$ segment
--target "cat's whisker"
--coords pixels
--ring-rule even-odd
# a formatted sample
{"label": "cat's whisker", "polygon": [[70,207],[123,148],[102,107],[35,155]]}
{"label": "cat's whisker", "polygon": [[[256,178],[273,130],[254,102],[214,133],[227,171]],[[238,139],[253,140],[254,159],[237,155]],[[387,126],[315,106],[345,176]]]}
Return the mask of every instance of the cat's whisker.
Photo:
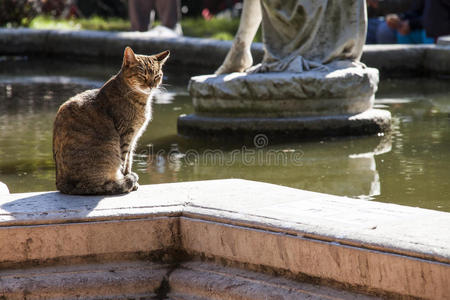
{"label": "cat's whisker", "polygon": [[160,87],[159,85],[156,89],[159,91],[163,93],[167,93],[168,92],[166,88],[160,85]]}
{"label": "cat's whisker", "polygon": [[142,94],[149,95],[151,95],[151,90],[148,91],[148,92],[144,90],[139,88],[135,88],[136,91]]}
{"label": "cat's whisker", "polygon": [[132,95],[133,93],[142,94],[149,96],[153,93],[152,92],[150,89],[148,92],[137,87],[130,87],[130,89],[125,95],[126,98],[128,98],[130,94]]}

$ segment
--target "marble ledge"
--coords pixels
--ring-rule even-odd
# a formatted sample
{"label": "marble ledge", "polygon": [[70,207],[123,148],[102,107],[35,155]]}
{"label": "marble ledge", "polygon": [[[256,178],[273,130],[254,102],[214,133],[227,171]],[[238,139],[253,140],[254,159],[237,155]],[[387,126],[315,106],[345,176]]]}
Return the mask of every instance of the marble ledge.
{"label": "marble ledge", "polygon": [[446,263],[450,263],[450,213],[398,205],[361,200],[301,190],[265,183],[236,179],[202,181],[140,186],[139,191],[119,196],[73,196],[52,192],[12,194],[0,195],[0,227],[37,225],[42,224],[87,223],[96,221],[141,219],[162,216],[191,218],[272,231],[339,243],[344,245],[355,246],[424,258]]}

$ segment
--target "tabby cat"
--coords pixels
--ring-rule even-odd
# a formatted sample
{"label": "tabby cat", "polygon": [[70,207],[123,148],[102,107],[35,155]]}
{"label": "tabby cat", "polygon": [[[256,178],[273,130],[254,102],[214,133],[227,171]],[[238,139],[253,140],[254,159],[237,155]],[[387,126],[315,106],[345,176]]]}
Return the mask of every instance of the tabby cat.
{"label": "tabby cat", "polygon": [[131,48],[127,47],[124,52],[123,62],[120,71],[103,85],[100,89],[88,90],[73,97],[63,104],[58,110],[54,124],[53,141],[53,154],[56,166],[56,186],[61,193],[86,195],[126,193],[138,189],[138,175],[132,171],[133,151],[138,139],[145,129],[151,117],[151,102],[152,92],[161,84],[163,76],[162,67],[169,56],[169,51],[150,56],[136,55]]}

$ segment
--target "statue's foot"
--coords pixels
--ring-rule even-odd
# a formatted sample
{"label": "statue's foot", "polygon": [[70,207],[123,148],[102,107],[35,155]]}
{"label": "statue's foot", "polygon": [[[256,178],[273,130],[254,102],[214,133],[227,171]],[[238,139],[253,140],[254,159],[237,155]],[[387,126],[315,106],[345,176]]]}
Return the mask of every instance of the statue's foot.
{"label": "statue's foot", "polygon": [[235,72],[242,72],[252,66],[253,62],[252,56],[250,50],[250,48],[238,43],[234,43],[223,63],[215,73],[218,75],[223,74],[227,74]]}

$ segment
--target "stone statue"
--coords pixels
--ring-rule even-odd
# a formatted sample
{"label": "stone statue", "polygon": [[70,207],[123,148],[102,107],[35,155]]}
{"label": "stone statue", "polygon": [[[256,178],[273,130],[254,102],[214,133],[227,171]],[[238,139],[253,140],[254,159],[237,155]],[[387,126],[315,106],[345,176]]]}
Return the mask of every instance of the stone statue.
{"label": "stone statue", "polygon": [[[247,136],[261,132],[272,136],[298,139],[322,136],[353,135],[366,135],[389,130],[391,117],[389,111],[373,109],[374,97],[378,83],[378,69],[369,68],[359,62],[365,40],[367,17],[365,0],[245,0],[239,28],[231,48],[221,66],[215,74],[192,77],[188,89],[193,99],[195,114],[179,117],[178,122],[179,133],[186,136],[211,135],[230,135]],[[250,50],[252,41],[261,23],[265,55],[261,63],[254,67]]]}
{"label": "stone statue", "polygon": [[[301,72],[316,68],[337,61],[358,62],[361,56],[366,34],[366,0],[347,0],[341,1],[317,0],[245,0],[239,28],[232,47],[221,67],[215,73],[222,74],[246,71],[250,73],[255,72]],[[250,52],[251,43],[261,22],[262,21],[265,54],[262,64],[252,68],[252,58]]]}

